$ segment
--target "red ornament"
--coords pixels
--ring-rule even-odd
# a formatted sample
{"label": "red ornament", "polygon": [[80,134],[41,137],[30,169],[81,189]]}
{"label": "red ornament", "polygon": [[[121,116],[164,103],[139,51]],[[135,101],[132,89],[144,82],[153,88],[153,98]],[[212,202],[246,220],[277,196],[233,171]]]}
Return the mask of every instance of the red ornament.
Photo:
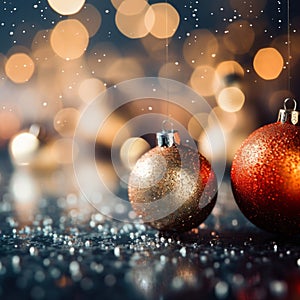
{"label": "red ornament", "polygon": [[296,111],[296,101],[294,100],[294,109],[286,109],[286,103],[289,99],[285,99],[284,109],[280,109],[278,122],[264,126],[253,132],[243,143],[237,152],[232,164],[231,174],[232,188],[235,199],[241,211],[252,223],[269,232],[287,234],[300,234],[300,122],[299,117],[300,113]]}

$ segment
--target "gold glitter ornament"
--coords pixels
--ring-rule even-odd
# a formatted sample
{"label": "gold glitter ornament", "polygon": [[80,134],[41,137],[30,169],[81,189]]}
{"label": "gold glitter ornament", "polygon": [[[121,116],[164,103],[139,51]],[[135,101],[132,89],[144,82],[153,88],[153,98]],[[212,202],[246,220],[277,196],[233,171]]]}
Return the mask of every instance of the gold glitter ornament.
{"label": "gold glitter ornament", "polygon": [[209,162],[196,150],[184,145],[180,145],[179,137],[177,131],[171,130],[157,133],[157,139],[158,145],[143,155],[137,162],[130,175],[128,189],[129,199],[136,214],[143,219],[144,222],[157,229],[163,231],[173,231],[182,232],[187,231],[200,225],[208,216],[212,210],[216,202],[217,194],[217,180]]}

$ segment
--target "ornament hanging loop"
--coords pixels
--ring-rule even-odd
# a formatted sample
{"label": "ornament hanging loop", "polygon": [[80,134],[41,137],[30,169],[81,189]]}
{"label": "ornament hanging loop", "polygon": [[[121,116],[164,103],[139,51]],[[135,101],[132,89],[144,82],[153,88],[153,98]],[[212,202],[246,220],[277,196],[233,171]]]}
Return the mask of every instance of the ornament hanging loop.
{"label": "ornament hanging loop", "polygon": [[[278,122],[292,124],[296,126],[300,126],[300,112],[298,111],[296,111],[297,105],[297,103],[295,99],[291,98],[286,98],[284,101],[284,109],[280,109],[279,112],[278,118]],[[293,108],[291,109],[286,107],[289,102],[293,102]]]}
{"label": "ornament hanging loop", "polygon": [[287,106],[288,102],[293,102],[294,105],[292,109],[294,111],[296,111],[297,105],[297,103],[295,99],[291,98],[286,98],[284,101],[284,109],[287,110],[288,110]]}

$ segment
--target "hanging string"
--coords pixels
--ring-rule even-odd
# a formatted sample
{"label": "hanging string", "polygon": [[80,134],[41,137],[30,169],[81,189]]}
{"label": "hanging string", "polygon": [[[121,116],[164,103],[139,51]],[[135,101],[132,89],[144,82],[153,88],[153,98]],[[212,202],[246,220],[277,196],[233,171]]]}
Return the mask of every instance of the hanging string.
{"label": "hanging string", "polygon": [[[166,38],[165,39],[165,58],[166,74],[168,78],[168,72],[169,54],[169,40],[167,32],[168,32],[168,13],[167,8],[168,0],[165,0],[165,12],[166,16],[165,29]],[[166,110],[168,121],[170,121],[169,118],[169,88],[167,85],[167,108]]]}
{"label": "hanging string", "polygon": [[287,62],[288,66],[287,65],[288,79],[287,77],[288,82],[287,83],[289,93],[291,89],[291,68],[290,64],[291,56],[291,47],[290,30],[290,0],[287,0],[287,52],[288,58]]}

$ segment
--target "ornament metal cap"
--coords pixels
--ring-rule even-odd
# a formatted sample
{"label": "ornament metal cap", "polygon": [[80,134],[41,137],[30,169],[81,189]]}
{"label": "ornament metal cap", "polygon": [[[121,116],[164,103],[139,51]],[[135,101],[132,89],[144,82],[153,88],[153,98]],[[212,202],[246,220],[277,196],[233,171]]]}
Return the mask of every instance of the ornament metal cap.
{"label": "ornament metal cap", "polygon": [[161,147],[172,147],[173,145],[180,144],[180,139],[178,131],[173,129],[171,130],[162,130],[161,132],[157,132],[156,135],[157,141],[157,145]]}
{"label": "ornament metal cap", "polygon": [[[284,109],[280,109],[279,112],[278,118],[278,122],[285,123],[294,124],[292,125],[300,126],[300,112],[298,111],[296,111],[297,105],[297,103],[295,99],[290,98],[286,98],[284,101]],[[293,108],[291,108],[291,109],[286,106],[288,102],[293,102]]]}

